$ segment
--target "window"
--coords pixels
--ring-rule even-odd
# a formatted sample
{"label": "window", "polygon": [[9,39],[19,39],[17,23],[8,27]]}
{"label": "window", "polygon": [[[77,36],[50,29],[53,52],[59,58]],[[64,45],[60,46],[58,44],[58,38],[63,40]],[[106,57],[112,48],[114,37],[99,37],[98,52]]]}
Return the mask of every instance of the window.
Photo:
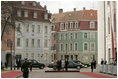
{"label": "window", "polygon": [[11,27],[9,25],[7,32],[8,35],[12,34],[11,33]]}
{"label": "window", "polygon": [[40,60],[40,54],[39,53],[37,54],[38,60],[39,62]]}
{"label": "window", "polygon": [[25,5],[25,1],[21,1],[21,4],[24,5]]}
{"label": "window", "polygon": [[68,38],[68,34],[66,32],[65,36],[66,34],[66,41]]}
{"label": "window", "polygon": [[91,32],[90,35],[90,37],[91,39],[95,39],[95,32]]}
{"label": "window", "polygon": [[61,52],[63,49],[63,44],[61,44]]}
{"label": "window", "polygon": [[70,50],[71,52],[73,47],[71,43],[70,45]]}
{"label": "window", "polygon": [[90,22],[90,28],[93,29],[95,28],[95,26],[94,22]]}
{"label": "window", "polygon": [[72,33],[70,33],[70,38],[72,41]]}
{"label": "window", "polygon": [[61,59],[63,59],[63,55],[61,55]]}
{"label": "window", "polygon": [[93,42],[89,44],[91,44],[91,51],[95,51],[95,43]]}
{"label": "window", "polygon": [[46,38],[44,42],[44,47],[47,48],[48,46],[48,40]]}
{"label": "window", "polygon": [[38,25],[37,33],[40,33],[40,25]]}
{"label": "window", "polygon": [[71,60],[73,60],[73,55],[71,55]]}
{"label": "window", "polygon": [[27,24],[26,27],[26,32],[29,32],[29,24]]}
{"label": "window", "polygon": [[70,29],[73,29],[73,22],[70,22]]}
{"label": "window", "polygon": [[49,27],[45,26],[45,34],[48,34],[48,28]]}
{"label": "window", "polygon": [[78,28],[78,24],[79,23],[75,22],[75,28]]}
{"label": "window", "polygon": [[65,23],[65,29],[68,29],[68,23]]}
{"label": "window", "polygon": [[33,18],[37,18],[37,12],[33,12]]}
{"label": "window", "polygon": [[21,10],[17,10],[17,16],[20,17],[21,17]]}
{"label": "window", "polygon": [[64,24],[62,22],[60,25],[60,30],[64,30]]}
{"label": "window", "polygon": [[17,38],[17,47],[20,47],[20,38]]}
{"label": "window", "polygon": [[29,40],[27,38],[26,40],[26,47],[28,47],[28,44]]}
{"label": "window", "polygon": [[53,47],[54,50],[56,50],[56,44],[54,44]]}
{"label": "window", "polygon": [[54,40],[56,40],[56,34],[52,34],[54,35]]}
{"label": "window", "polygon": [[33,2],[33,6],[36,6],[36,4],[37,3]]}
{"label": "window", "polygon": [[28,11],[24,11],[24,17],[28,17]]}
{"label": "window", "polygon": [[48,20],[48,14],[46,12],[44,15],[44,19],[47,20]]}
{"label": "window", "polygon": [[17,32],[21,32],[21,27],[20,29],[21,25],[22,24],[18,23],[17,30]]}
{"label": "window", "polygon": [[[31,53],[31,59],[34,59],[34,53]],[[35,61],[34,60],[34,62],[35,62]]]}
{"label": "window", "polygon": [[75,43],[75,51],[77,51],[78,45],[77,47],[77,43]]}
{"label": "window", "polygon": [[60,35],[61,39],[59,40],[63,40],[63,34],[60,34],[61,36]]}
{"label": "window", "polygon": [[37,42],[38,45],[36,46],[40,48],[40,39],[38,39]]}
{"label": "window", "polygon": [[28,53],[26,53],[25,57],[28,58]]}
{"label": "window", "polygon": [[36,26],[32,25],[32,33],[34,33],[35,27]]}
{"label": "window", "polygon": [[77,33],[75,33],[75,39],[77,39]]}
{"label": "window", "polygon": [[88,44],[86,43],[84,43],[84,51],[87,51],[88,49]]}
{"label": "window", "polygon": [[67,47],[68,45],[66,43],[65,48],[67,52]]}
{"label": "window", "polygon": [[7,42],[7,47],[11,47],[12,40],[8,39]]}
{"label": "window", "polygon": [[88,38],[87,33],[84,33],[84,39],[87,39]]}
{"label": "window", "polygon": [[110,34],[110,18],[108,16],[108,34]]}
{"label": "window", "polygon": [[34,47],[34,39],[32,39],[32,42],[31,45],[32,43],[31,47]]}

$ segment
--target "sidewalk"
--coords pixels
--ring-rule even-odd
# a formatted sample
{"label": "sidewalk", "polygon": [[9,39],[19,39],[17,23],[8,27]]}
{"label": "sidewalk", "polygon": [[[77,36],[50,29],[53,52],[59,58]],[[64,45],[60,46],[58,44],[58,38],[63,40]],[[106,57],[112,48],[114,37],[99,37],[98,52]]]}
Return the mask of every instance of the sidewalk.
{"label": "sidewalk", "polygon": [[[18,70],[13,70],[11,71],[6,72],[2,73],[1,74],[1,78],[17,78],[21,76],[22,76],[22,72]],[[11,70],[9,68],[6,70]]]}
{"label": "sidewalk", "polygon": [[[97,65],[96,69],[93,70],[93,76],[94,74],[97,75],[95,74],[102,75],[108,77],[117,78],[117,76],[112,75],[108,74],[100,73],[100,67],[101,66]],[[91,75],[90,72],[91,74],[91,67],[87,68],[83,68],[79,71],[84,73],[81,74],[86,74],[87,73]]]}

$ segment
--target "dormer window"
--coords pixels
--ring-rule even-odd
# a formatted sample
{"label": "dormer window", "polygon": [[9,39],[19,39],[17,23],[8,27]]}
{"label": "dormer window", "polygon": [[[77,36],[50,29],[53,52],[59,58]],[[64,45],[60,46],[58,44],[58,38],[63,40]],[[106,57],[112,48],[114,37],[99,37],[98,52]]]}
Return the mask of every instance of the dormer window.
{"label": "dormer window", "polygon": [[90,28],[93,29],[95,28],[95,23],[94,22],[90,22]]}
{"label": "dormer window", "polygon": [[60,30],[64,30],[64,23],[61,23],[60,26]]}
{"label": "dormer window", "polygon": [[24,11],[24,17],[28,17],[28,11]]}
{"label": "dormer window", "polygon": [[17,10],[17,16],[21,17],[21,10]]}
{"label": "dormer window", "polygon": [[37,18],[37,12],[34,12],[33,14],[33,18]]}
{"label": "dormer window", "polygon": [[78,28],[78,22],[75,22],[75,28]]}
{"label": "dormer window", "polygon": [[46,12],[44,15],[44,19],[47,20],[48,20],[48,14]]}
{"label": "dormer window", "polygon": [[25,1],[21,1],[21,4],[24,5],[25,5]]}
{"label": "dormer window", "polygon": [[37,3],[33,2],[33,6],[36,6],[36,4]]}

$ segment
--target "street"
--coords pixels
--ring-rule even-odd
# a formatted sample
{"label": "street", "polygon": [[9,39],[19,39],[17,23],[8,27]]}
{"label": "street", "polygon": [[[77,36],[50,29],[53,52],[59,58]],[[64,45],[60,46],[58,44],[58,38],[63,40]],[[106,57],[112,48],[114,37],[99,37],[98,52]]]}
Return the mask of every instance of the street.
{"label": "street", "polygon": [[[47,67],[43,69],[33,68],[32,72],[29,73],[29,78],[96,78],[94,76],[84,75],[86,74],[81,74],[82,72],[86,72],[91,73],[90,70],[91,72],[90,67],[88,68],[84,68],[79,71],[81,72],[45,72],[45,70],[52,70],[52,68],[47,68]],[[113,76],[99,73],[98,70],[99,69],[95,69],[93,74],[96,74],[94,73],[99,74],[105,76],[116,78],[116,76]],[[19,77],[22,78],[22,77],[23,76]]]}

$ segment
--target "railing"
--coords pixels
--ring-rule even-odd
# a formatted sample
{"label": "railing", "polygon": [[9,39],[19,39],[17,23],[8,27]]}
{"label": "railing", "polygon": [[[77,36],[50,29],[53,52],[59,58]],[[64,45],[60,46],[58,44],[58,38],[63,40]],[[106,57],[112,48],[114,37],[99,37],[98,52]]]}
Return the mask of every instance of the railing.
{"label": "railing", "polygon": [[100,65],[100,72],[102,73],[114,75],[117,75],[117,65],[111,65],[108,64],[104,65]]}

